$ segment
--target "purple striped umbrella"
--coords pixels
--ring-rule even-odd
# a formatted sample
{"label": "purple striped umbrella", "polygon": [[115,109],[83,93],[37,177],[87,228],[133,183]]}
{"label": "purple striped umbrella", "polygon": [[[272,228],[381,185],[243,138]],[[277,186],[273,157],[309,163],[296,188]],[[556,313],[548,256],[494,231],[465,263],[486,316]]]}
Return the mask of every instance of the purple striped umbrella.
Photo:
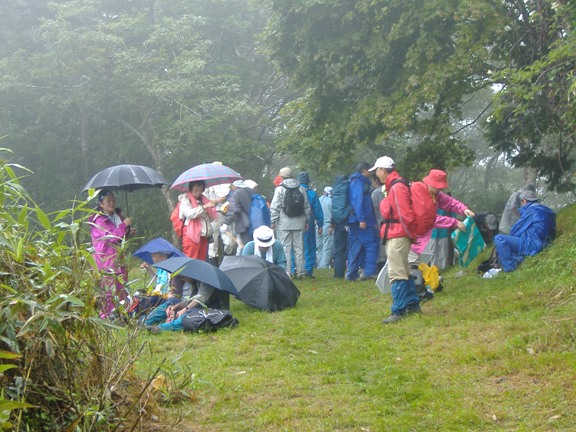
{"label": "purple striped umbrella", "polygon": [[219,164],[208,163],[199,165],[193,167],[184,172],[175,180],[170,188],[182,191],[187,191],[189,182],[204,180],[207,188],[215,185],[227,183],[232,183],[233,181],[242,179],[241,175],[229,167]]}

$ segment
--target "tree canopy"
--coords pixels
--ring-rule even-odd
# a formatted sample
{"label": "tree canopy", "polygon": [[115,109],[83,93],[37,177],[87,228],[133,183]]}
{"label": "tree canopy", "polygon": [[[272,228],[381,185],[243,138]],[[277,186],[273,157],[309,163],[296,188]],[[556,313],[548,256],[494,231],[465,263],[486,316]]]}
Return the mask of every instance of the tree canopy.
{"label": "tree canopy", "polygon": [[[515,166],[536,166],[555,186],[559,185],[557,173],[570,171],[572,162],[569,157],[560,157],[555,165],[549,157],[546,161],[534,157],[534,150],[518,158],[519,141],[536,148],[543,137],[551,137],[567,130],[559,122],[556,129],[542,130],[536,123],[517,119],[514,123],[507,112],[511,110],[523,111],[519,101],[534,108],[532,119],[544,108],[538,98],[547,99],[551,92],[567,95],[559,86],[540,92],[532,85],[543,69],[549,68],[552,77],[547,83],[563,81],[566,90],[571,88],[569,71],[573,69],[570,45],[573,8],[564,2],[544,1],[439,0],[435,1],[363,0],[352,2],[331,1],[267,0],[273,15],[266,34],[269,57],[290,77],[292,85],[307,89],[302,97],[289,104],[284,113],[288,125],[284,143],[287,148],[293,148],[301,157],[306,154],[310,164],[325,162],[328,169],[352,157],[355,149],[370,146],[399,159],[407,174],[416,177],[432,166],[446,169],[472,163],[474,156],[460,133],[464,123],[463,104],[480,90],[504,84],[503,91],[497,95],[497,110],[492,118],[493,124],[503,125],[498,133],[492,131],[490,136],[510,134],[510,145],[494,140],[495,148],[504,150]],[[556,117],[566,120],[572,110],[569,103],[555,103]],[[564,135],[562,141],[566,155],[574,151]],[[509,127],[519,122],[526,138]],[[563,73],[553,66],[561,63]],[[569,176],[563,175],[565,187]],[[489,101],[484,110],[491,109]]]}

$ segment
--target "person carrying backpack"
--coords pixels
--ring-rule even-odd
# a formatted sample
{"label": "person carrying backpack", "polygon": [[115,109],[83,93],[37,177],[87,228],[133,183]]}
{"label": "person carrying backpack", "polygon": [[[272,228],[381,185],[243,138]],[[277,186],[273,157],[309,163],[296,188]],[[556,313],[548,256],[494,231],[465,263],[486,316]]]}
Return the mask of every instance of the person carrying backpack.
{"label": "person carrying backpack", "polygon": [[292,171],[290,167],[285,167],[280,170],[279,174],[283,179],[282,183],[276,188],[271,202],[270,209],[272,229],[277,230],[277,234],[284,249],[287,261],[286,269],[289,276],[292,266],[292,252],[294,253],[295,267],[295,278],[300,279],[305,276],[304,261],[304,254],[303,233],[307,228],[307,221],[310,219],[311,213],[310,205],[306,195],[306,191],[301,187],[298,181],[292,178]]}
{"label": "person carrying backpack", "polygon": [[[370,179],[369,164],[365,162],[361,162],[354,173],[350,176],[349,200],[353,211],[348,217],[349,234],[348,239],[348,259],[346,277],[347,281],[363,280],[376,278],[377,264],[379,252],[379,241],[376,220],[371,196],[372,188],[372,183]],[[361,267],[363,273],[361,277],[359,273]]]}
{"label": "person carrying backpack", "polygon": [[252,202],[252,196],[255,192],[245,182],[244,180],[235,180],[231,186],[231,193],[229,201],[229,205],[224,218],[224,224],[230,226],[234,225],[234,233],[236,237],[241,243],[240,247],[242,248],[246,243],[252,240],[250,230],[250,219],[249,215]]}
{"label": "person carrying backpack", "polygon": [[395,169],[395,163],[390,157],[384,156],[378,159],[369,171],[373,171],[386,188],[387,196],[380,202],[380,210],[383,218],[386,222],[381,227],[382,240],[385,241],[388,266],[388,273],[391,283],[391,290],[392,300],[391,315],[383,321],[384,324],[395,323],[408,314],[421,312],[415,281],[410,276],[410,267],[408,259],[411,243],[416,237],[416,223],[415,216],[411,203],[410,187]]}

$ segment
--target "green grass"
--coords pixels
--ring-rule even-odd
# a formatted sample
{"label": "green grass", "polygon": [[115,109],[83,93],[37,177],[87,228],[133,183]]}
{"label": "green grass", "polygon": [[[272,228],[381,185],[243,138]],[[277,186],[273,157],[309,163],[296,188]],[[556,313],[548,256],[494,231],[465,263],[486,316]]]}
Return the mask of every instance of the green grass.
{"label": "green grass", "polygon": [[554,245],[537,256],[529,259],[515,272],[484,280],[474,272],[475,263],[458,278],[458,268],[443,272],[445,290],[423,305],[424,315],[410,317],[397,324],[383,326],[380,321],[389,314],[390,296],[382,295],[370,282],[348,283],[333,279],[330,271],[316,271],[317,279],[298,282],[301,294],[296,308],[275,313],[259,312],[233,299],[231,309],[240,324],[237,328],[209,334],[174,333],[142,336],[149,348],[138,364],[142,374],[152,371],[164,358],[168,364],[181,355],[173,368],[176,373],[195,373],[191,400],[172,408],[172,413],[188,411],[180,430],[190,427],[204,431],[455,431],[497,430],[502,431],[572,431],[576,422],[575,287],[576,265],[576,210],[575,206],[559,215],[560,234]]}

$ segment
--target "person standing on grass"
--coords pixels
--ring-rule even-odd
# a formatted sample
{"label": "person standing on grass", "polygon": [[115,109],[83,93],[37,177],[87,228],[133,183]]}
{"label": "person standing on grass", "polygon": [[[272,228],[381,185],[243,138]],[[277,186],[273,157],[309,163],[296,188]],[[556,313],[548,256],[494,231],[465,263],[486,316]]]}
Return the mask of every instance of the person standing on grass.
{"label": "person standing on grass", "polygon": [[179,212],[179,218],[184,221],[184,235],[182,241],[182,246],[184,254],[189,257],[205,261],[208,259],[208,251],[209,239],[212,235],[212,227],[211,222],[218,217],[214,204],[203,193],[205,189],[205,182],[202,180],[190,182],[188,186],[188,193],[179,195],[178,199],[180,203]]}
{"label": "person standing on grass", "polygon": [[318,269],[326,269],[330,267],[333,255],[334,241],[333,228],[331,223],[332,215],[332,187],[327,185],[319,199],[320,205],[321,205],[324,218],[322,233],[318,243],[317,253],[318,257]]}
{"label": "person standing on grass", "polygon": [[[376,220],[371,195],[370,164],[361,161],[350,178],[349,195],[350,204],[353,210],[348,219],[349,232],[348,243],[348,256],[346,280],[351,281],[371,279],[376,279],[377,264],[379,249],[379,241]],[[362,276],[358,273],[361,268],[363,272]]]}
{"label": "person standing on grass", "polygon": [[134,234],[135,230],[131,228],[132,218],[123,218],[120,208],[116,208],[116,200],[112,190],[102,189],[97,195],[98,205],[95,213],[89,219],[92,244],[94,248],[93,257],[100,275],[100,285],[104,293],[102,308],[100,315],[102,319],[109,318],[116,307],[117,301],[127,301],[127,294],[124,287],[128,280],[128,272],[123,257],[120,252],[123,243],[129,236]]}
{"label": "person standing on grass", "polygon": [[378,159],[371,169],[385,186],[388,195],[380,202],[380,209],[383,219],[393,219],[399,222],[389,224],[383,238],[386,243],[386,253],[388,265],[388,273],[391,283],[392,304],[390,316],[383,321],[384,324],[395,323],[408,314],[421,312],[419,298],[414,281],[410,277],[410,268],[408,258],[412,241],[416,238],[415,232],[416,228],[415,214],[411,206],[410,186],[397,180],[392,188],[392,181],[401,179],[400,175],[395,169],[395,163],[390,157],[384,156]]}
{"label": "person standing on grass", "polygon": [[284,179],[280,186],[276,187],[270,207],[272,229],[276,231],[284,249],[287,261],[286,270],[290,276],[292,265],[292,252],[294,253],[295,267],[295,278],[300,279],[305,276],[304,261],[304,253],[303,234],[307,227],[307,221],[310,219],[311,213],[310,205],[306,195],[306,191],[302,188],[297,180],[292,178],[292,171],[290,167],[285,167],[280,170],[279,175]]}
{"label": "person standing on grass", "polygon": [[316,250],[316,241],[317,243],[316,229],[318,233],[318,237],[322,235],[324,217],[322,208],[316,192],[309,187],[310,180],[308,172],[303,171],[299,173],[298,180],[300,183],[300,187],[306,191],[311,210],[311,216],[308,222],[308,227],[304,234],[304,243],[305,277],[313,278],[313,271],[317,261]]}

